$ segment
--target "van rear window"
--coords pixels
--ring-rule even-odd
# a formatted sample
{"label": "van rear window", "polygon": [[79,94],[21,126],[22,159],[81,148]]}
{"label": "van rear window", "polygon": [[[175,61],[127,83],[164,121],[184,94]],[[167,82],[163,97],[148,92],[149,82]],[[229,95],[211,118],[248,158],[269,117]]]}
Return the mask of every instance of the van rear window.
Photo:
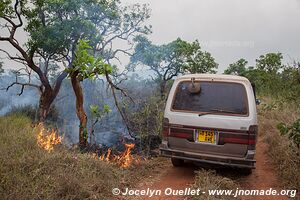
{"label": "van rear window", "polygon": [[200,82],[201,92],[195,94],[191,93],[188,89],[189,84],[191,84],[191,81],[185,81],[178,84],[173,102],[172,109],[176,111],[180,111],[195,112],[200,113],[211,112],[215,114],[225,114],[232,115],[230,114],[244,115],[248,115],[248,108],[247,97],[245,87],[241,84],[237,83],[217,82]]}

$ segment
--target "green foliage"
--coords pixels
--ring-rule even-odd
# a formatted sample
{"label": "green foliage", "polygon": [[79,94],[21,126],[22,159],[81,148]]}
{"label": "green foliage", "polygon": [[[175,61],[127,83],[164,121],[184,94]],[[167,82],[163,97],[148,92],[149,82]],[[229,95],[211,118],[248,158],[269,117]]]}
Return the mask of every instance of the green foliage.
{"label": "green foliage", "polygon": [[142,23],[150,17],[148,6],[136,4],[131,6],[122,6],[119,0],[93,0],[89,1],[83,0],[35,0],[33,5],[25,12],[28,23],[26,30],[30,35],[30,40],[27,45],[32,49],[38,49],[42,54],[51,55],[59,54],[64,56],[72,53],[76,46],[78,40],[85,38],[89,40],[93,50],[98,50],[94,53],[105,59],[111,59],[115,58],[116,52],[111,49],[111,42],[116,39],[129,40],[132,33],[146,34],[150,33],[151,26],[142,26]]}
{"label": "green foliage", "polygon": [[106,73],[110,74],[111,72],[112,74],[112,67],[108,64],[104,63],[104,62],[101,57],[96,58],[91,54],[87,51],[92,48],[91,47],[88,42],[87,40],[79,40],[75,54],[75,59],[73,65],[74,67],[67,70],[70,74],[77,72],[80,80],[89,79],[94,79],[96,75],[102,75]]}
{"label": "green foliage", "polygon": [[247,67],[247,63],[248,63],[245,59],[241,59],[234,63],[229,66],[224,72],[226,74],[232,74],[237,75],[244,76],[250,80],[251,82],[255,84],[257,93],[264,96],[271,96],[277,98],[282,98],[289,101],[298,101],[300,93],[300,67],[299,63],[295,63],[292,65],[288,65],[286,66],[281,63],[283,58],[281,53],[268,53],[268,54],[260,56],[256,61],[255,67]]}
{"label": "green foliage", "polygon": [[261,55],[256,61],[256,65],[257,69],[265,71],[271,73],[276,73],[283,67],[282,65],[282,61],[283,57],[281,53],[269,53],[265,55]]}
{"label": "green foliage", "polygon": [[156,96],[149,96],[139,102],[137,109],[132,111],[128,111],[128,121],[131,131],[137,135],[140,140],[140,150],[145,152],[147,156],[149,155],[151,148],[156,146],[160,141],[158,141],[154,138],[160,138],[162,130],[163,112],[164,104],[165,102]]}
{"label": "green foliage", "polygon": [[180,39],[177,39],[178,51],[177,55],[181,56],[182,62],[183,60],[182,67],[182,73],[216,73],[216,69],[218,68],[218,64],[215,61],[215,60],[209,52],[203,51],[202,52],[201,47],[197,39],[195,42],[189,43]]}
{"label": "green foliage", "polygon": [[0,5],[0,17],[8,16],[12,16],[13,10],[12,4],[11,0],[1,0]]}
{"label": "green foliage", "polygon": [[25,13],[27,17],[28,23],[26,31],[30,33],[30,39],[27,45],[32,49],[37,48],[44,54],[50,55],[53,54],[61,54],[65,55],[76,43],[80,39],[82,35],[86,38],[92,41],[98,41],[101,39],[94,20],[96,12],[106,18],[112,19],[112,12],[115,13],[117,8],[115,3],[110,3],[107,1],[94,1],[74,0],[70,1],[66,0],[35,0],[32,8]]}
{"label": "green foliage", "polygon": [[84,139],[87,140],[88,138],[88,132],[87,128],[84,128],[83,135]]}
{"label": "green foliage", "polygon": [[90,105],[89,108],[92,115],[98,119],[102,118],[105,115],[111,112],[113,110],[111,110],[109,105],[105,104],[101,110],[98,105]]}
{"label": "green foliage", "polygon": [[277,125],[278,130],[279,130],[282,135],[287,135],[296,146],[300,149],[300,118],[290,125],[284,124],[286,123],[281,123]]}
{"label": "green foliage", "polygon": [[215,73],[218,65],[215,61],[213,57],[207,52],[203,52],[198,41],[192,42],[194,43],[189,43],[179,38],[169,43],[161,45],[156,45],[143,36],[139,36],[135,38],[136,45],[134,53],[130,60],[130,66],[134,70],[136,66],[140,65],[145,66],[152,71],[155,75],[155,79],[158,83],[161,99],[165,99],[166,88],[169,82],[175,77],[181,74],[188,73]]}
{"label": "green foliage", "polygon": [[215,69],[217,69],[218,65],[213,58],[210,53],[201,51],[200,43],[197,40],[191,43],[190,43],[179,38],[167,44],[159,45],[151,44],[153,43],[143,36],[139,36],[135,38],[136,45],[135,48],[135,52],[131,59],[131,66],[135,67],[136,65],[141,64],[147,66],[150,70],[154,72],[159,80],[169,81],[174,77],[180,74],[185,73],[216,73]]}
{"label": "green foliage", "polygon": [[229,74],[242,76],[246,76],[246,71],[247,73],[246,65],[248,64],[248,60],[247,62],[244,58],[240,59],[236,62],[229,65],[229,66],[224,72],[224,74]]}

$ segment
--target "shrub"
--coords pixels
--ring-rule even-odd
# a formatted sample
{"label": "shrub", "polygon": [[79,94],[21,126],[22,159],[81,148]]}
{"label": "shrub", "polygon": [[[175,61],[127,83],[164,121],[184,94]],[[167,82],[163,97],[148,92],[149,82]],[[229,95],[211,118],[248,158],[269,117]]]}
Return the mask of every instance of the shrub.
{"label": "shrub", "polygon": [[283,135],[287,135],[290,140],[296,145],[299,150],[300,148],[300,119],[298,119],[290,125],[288,125],[284,123],[283,122],[278,124],[277,127],[281,134]]}
{"label": "shrub", "polygon": [[[273,165],[276,170],[278,177],[281,181],[284,188],[289,189],[295,189],[300,190],[300,154],[299,150],[293,142],[288,137],[289,132],[286,132],[290,128],[298,118],[300,111],[298,105],[290,103],[283,103],[283,104],[272,109],[264,110],[259,117],[259,125],[260,135],[265,141],[268,146],[268,154]],[[270,100],[264,100],[268,104],[273,104]],[[281,123],[277,130],[276,126],[280,121]],[[285,134],[280,134],[280,128],[282,131],[287,133]],[[290,124],[292,125],[285,125]]]}
{"label": "shrub", "polygon": [[[36,121],[38,116],[38,112],[37,107],[36,105],[21,105],[17,106],[13,106],[6,114],[7,116],[15,114],[20,114],[25,116],[29,118],[33,121]],[[57,122],[58,120],[59,113],[55,106],[52,106],[50,109],[46,119],[49,122]]]}
{"label": "shrub", "polygon": [[145,100],[139,103],[138,108],[133,112],[128,112],[129,114],[128,118],[130,127],[132,131],[136,134],[140,141],[140,150],[145,151],[146,155],[148,156],[151,150],[157,148],[161,141],[161,135],[163,116],[164,101],[163,101],[158,97],[150,97]]}

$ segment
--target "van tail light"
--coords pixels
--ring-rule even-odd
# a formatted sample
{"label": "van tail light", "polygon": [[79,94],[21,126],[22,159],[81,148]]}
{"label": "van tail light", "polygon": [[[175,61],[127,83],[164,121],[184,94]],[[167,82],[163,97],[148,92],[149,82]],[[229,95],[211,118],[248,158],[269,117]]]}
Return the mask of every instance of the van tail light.
{"label": "van tail light", "polygon": [[173,127],[171,127],[170,130],[169,137],[173,137],[177,138],[188,139],[189,141],[193,141],[194,131],[193,129],[188,129]]}
{"label": "van tail light", "polygon": [[169,135],[169,119],[168,118],[164,118],[163,120],[162,127],[162,139],[165,140],[166,140]]}
{"label": "van tail light", "polygon": [[255,149],[256,142],[256,138],[258,130],[257,125],[251,125],[249,128],[249,130],[244,132],[221,132],[219,138],[219,144],[222,145],[226,143],[241,144],[243,144],[248,145],[248,149]]}
{"label": "van tail light", "polygon": [[258,126],[256,125],[251,125],[249,128],[249,132],[248,130],[249,136],[249,141],[248,150],[255,150],[256,140],[257,142],[258,130]]}

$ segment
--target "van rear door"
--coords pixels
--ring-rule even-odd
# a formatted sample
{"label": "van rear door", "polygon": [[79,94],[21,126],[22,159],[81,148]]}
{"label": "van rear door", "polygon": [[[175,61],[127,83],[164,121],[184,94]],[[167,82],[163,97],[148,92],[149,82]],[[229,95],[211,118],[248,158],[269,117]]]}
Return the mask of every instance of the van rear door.
{"label": "van rear door", "polygon": [[255,138],[249,135],[248,129],[250,125],[249,100],[247,90],[244,84],[235,82],[207,81],[199,81],[201,89],[199,93],[191,93],[188,88],[192,81],[179,81],[173,96],[172,102],[165,115],[169,120],[169,132],[168,143],[170,148],[175,149],[192,152],[240,157],[244,157],[247,152],[248,146],[255,142]]}

